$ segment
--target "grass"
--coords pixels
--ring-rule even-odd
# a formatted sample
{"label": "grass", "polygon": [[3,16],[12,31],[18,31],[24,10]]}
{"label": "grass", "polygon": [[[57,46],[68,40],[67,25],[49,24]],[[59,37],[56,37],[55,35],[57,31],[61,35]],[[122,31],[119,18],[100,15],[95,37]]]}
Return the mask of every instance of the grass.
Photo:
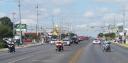
{"label": "grass", "polygon": [[120,44],[121,46],[128,47],[128,44]]}
{"label": "grass", "polygon": [[120,45],[124,47],[127,47],[128,49],[128,41],[127,44],[115,43],[119,45]]}

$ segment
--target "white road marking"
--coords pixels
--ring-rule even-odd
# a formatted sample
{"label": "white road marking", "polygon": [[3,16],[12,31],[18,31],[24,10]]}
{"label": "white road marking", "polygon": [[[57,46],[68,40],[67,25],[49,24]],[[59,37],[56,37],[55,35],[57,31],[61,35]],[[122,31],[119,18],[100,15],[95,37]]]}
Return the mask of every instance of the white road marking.
{"label": "white road marking", "polygon": [[15,63],[19,61],[23,60],[32,56],[33,56],[32,54],[31,56],[27,56],[16,60],[14,60],[10,62],[7,63]]}

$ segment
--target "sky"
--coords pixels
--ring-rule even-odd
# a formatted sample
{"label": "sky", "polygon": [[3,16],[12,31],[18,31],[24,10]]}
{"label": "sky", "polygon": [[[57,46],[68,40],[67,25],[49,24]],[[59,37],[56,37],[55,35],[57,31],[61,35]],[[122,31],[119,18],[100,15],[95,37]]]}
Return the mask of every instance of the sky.
{"label": "sky", "polygon": [[[38,2],[39,8],[39,26],[48,27],[52,27],[52,21],[53,21],[57,24],[61,25],[66,26],[70,25],[72,27],[72,31],[77,33],[78,34],[83,35],[96,36],[98,33],[103,31],[104,30],[100,27],[110,24],[113,24],[115,19],[117,25],[122,24],[123,17],[122,17],[124,9],[125,9],[126,19],[126,25],[127,23],[127,19],[128,3],[127,5],[128,0],[21,0],[21,8],[22,18],[21,22],[26,24],[30,27],[34,27],[36,24],[36,6]],[[7,16],[11,18],[13,22],[13,15],[13,13],[17,13],[14,16],[15,18],[14,23],[19,23],[19,19],[18,4],[18,0],[0,0],[0,17]],[[93,26],[94,28],[91,27]]]}

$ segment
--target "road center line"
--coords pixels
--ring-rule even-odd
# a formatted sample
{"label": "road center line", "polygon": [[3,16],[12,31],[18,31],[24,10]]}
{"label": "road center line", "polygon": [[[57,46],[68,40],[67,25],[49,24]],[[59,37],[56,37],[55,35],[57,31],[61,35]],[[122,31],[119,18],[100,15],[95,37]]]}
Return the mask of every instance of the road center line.
{"label": "road center line", "polygon": [[79,49],[76,51],[77,52],[73,54],[68,63],[76,63],[79,59],[81,55],[83,52],[83,47]]}

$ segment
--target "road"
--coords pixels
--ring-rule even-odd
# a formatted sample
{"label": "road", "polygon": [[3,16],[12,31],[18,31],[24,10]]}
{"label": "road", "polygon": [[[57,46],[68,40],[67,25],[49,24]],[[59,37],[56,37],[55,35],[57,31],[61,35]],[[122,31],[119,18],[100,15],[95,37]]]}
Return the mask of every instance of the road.
{"label": "road", "polygon": [[111,45],[112,49],[112,52],[103,52],[102,47],[99,45],[89,44],[89,45],[83,48],[83,53],[79,59],[76,63],[128,63],[128,48],[123,48],[125,47],[118,46],[114,44]]}
{"label": "road", "polygon": [[32,47],[24,48],[17,49],[15,54],[12,54],[6,52],[8,51],[2,52],[0,52],[0,63],[128,63],[128,48],[121,47],[113,44],[111,45],[112,49],[112,52],[104,52],[102,51],[102,47],[99,45],[94,45],[90,42],[92,42],[92,40],[87,40],[89,41],[84,41],[82,42],[78,45],[66,46],[64,47],[65,51],[61,52],[56,52],[55,49],[54,45],[47,44],[43,45],[37,46]]}
{"label": "road", "polygon": [[50,44],[46,44],[38,46],[31,47],[25,48],[16,49],[16,53],[14,54],[8,53],[7,51],[3,52],[0,52],[0,63],[69,63],[71,61],[75,61],[70,59],[74,58],[75,52],[81,48],[82,47],[86,46],[89,42],[90,41],[84,41],[80,43],[78,44],[80,45],[76,45],[66,46],[63,48],[66,49],[62,52],[56,52],[55,50],[55,46]]}

